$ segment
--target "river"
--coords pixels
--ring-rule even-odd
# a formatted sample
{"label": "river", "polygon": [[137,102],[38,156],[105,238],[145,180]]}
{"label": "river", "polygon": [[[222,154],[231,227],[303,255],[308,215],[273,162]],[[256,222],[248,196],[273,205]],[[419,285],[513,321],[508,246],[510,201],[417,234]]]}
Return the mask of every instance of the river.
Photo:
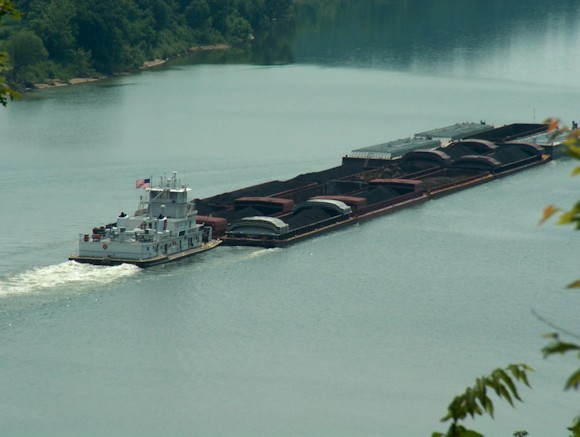
{"label": "river", "polygon": [[562,435],[578,411],[578,393],[563,393],[564,379],[578,367],[578,361],[541,357],[542,333],[552,330],[531,311],[577,333],[580,299],[563,287],[579,275],[576,236],[571,228],[537,224],[543,208],[552,201],[567,208],[578,199],[577,181],[570,177],[574,162],[563,160],[283,249],[221,247],[184,263],[143,270],[127,266],[107,268],[68,263],[78,235],[136,206],[141,192],[134,188],[134,180],[176,171],[199,198],[253,184],[335,166],[348,151],[463,121],[498,123],[541,121],[553,115],[568,124],[579,119],[580,6],[573,1],[538,2],[488,2],[479,7],[451,1],[362,1],[302,3],[292,25],[279,23],[274,45],[258,38],[255,50],[205,54],[179,59],[159,68],[88,84],[29,93],[0,112],[0,184],[2,188],[0,280],[0,435],[13,436],[372,436],[420,436],[447,429],[439,422],[452,398],[481,375],[512,362],[528,362],[535,370],[516,410],[497,400],[495,420],[479,419],[472,426],[490,436],[509,436],[524,428],[533,436]]}

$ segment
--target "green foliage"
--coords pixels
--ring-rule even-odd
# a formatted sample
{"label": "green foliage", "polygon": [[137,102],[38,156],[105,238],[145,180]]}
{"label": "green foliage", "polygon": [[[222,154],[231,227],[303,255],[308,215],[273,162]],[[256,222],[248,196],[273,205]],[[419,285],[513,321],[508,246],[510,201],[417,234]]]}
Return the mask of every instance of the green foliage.
{"label": "green foliage", "polygon": [[579,437],[580,435],[580,416],[577,416],[574,421],[573,424],[567,429],[572,432],[571,436],[574,437]]}
{"label": "green foliage", "polygon": [[248,40],[252,32],[252,28],[248,21],[240,16],[233,15],[229,15],[225,21],[225,33],[229,36],[231,41],[236,44],[240,44]]}
{"label": "green foliage", "polygon": [[[580,345],[578,344],[561,341],[558,333],[552,333],[547,335],[552,341],[542,349],[545,358],[554,355],[565,355],[571,352],[575,352],[579,360],[580,358]],[[569,376],[565,383],[564,390],[574,389],[577,390],[580,388],[580,368]],[[576,437],[580,436],[580,415],[574,419],[572,425],[567,429],[572,432],[572,436]]]}
{"label": "green foliage", "polygon": [[[8,69],[8,58],[6,52],[0,52],[0,103],[5,107],[9,98],[11,100],[19,95],[18,93],[10,88],[7,83],[4,75]],[[8,16],[14,18],[18,18],[19,14],[12,3],[8,0],[0,0],[0,21],[3,17]]]}
{"label": "green foliage", "polygon": [[[575,159],[580,160],[580,129],[569,130],[568,128],[559,126],[559,119],[549,119],[545,121],[549,126],[549,130],[551,131],[554,138],[566,132],[567,136],[561,146],[568,155]],[[562,225],[574,225],[576,230],[580,230],[580,200],[567,210],[553,205],[548,205],[544,210],[540,221],[540,225],[559,213],[557,224]],[[569,288],[580,288],[580,281],[576,281],[568,285]],[[572,172],[572,176],[576,176],[580,174],[580,166],[577,166]]]}
{"label": "green foliage", "polygon": [[272,19],[279,19],[286,18],[292,6],[292,0],[264,0],[265,14]]}
{"label": "green foliage", "polygon": [[207,0],[192,0],[189,4],[185,9],[185,17],[187,22],[190,27],[200,29],[206,29],[211,27],[210,10],[209,5]]}
{"label": "green foliage", "polygon": [[[42,56],[33,64],[24,56],[14,52],[12,64],[14,71],[10,78],[15,82],[24,83],[54,76],[63,79],[75,76],[83,77],[127,71],[138,68],[147,60],[172,57],[198,44],[217,43],[243,44],[250,40],[254,32],[265,30],[276,19],[288,16],[293,0],[48,0],[15,0],[25,16],[19,28],[33,33],[40,39],[48,55]],[[35,47],[28,49],[24,47],[22,35],[16,37],[20,30],[15,28],[9,38],[18,40],[11,44],[9,52],[38,50],[38,43],[28,34],[28,42]],[[0,5],[11,4],[5,0],[0,0]]]}
{"label": "green foliage", "polygon": [[28,27],[34,31],[42,40],[53,61],[58,62],[66,62],[71,56],[75,49],[76,35],[76,30],[74,20],[77,12],[75,0],[55,0],[46,4],[36,3],[34,8],[28,15],[29,23]]}
{"label": "green foliage", "polygon": [[519,381],[529,387],[527,372],[532,370],[529,366],[522,364],[513,364],[504,369],[499,368],[494,370],[491,374],[477,379],[473,387],[468,387],[464,393],[455,397],[448,407],[448,414],[441,419],[442,422],[452,421],[447,433],[433,433],[431,437],[474,437],[482,435],[475,431],[467,429],[459,423],[468,417],[482,416],[486,413],[493,417],[494,413],[494,404],[488,393],[493,392],[498,397],[505,400],[514,407],[514,400],[521,401],[516,385]]}
{"label": "green foliage", "polygon": [[18,93],[10,88],[6,83],[5,79],[3,75],[7,70],[7,56],[5,52],[0,52],[0,104],[6,106],[9,99],[11,100],[18,96]]}
{"label": "green foliage", "polygon": [[13,65],[11,73],[11,78],[17,82],[27,84],[31,84],[43,78],[38,74],[48,58],[48,53],[41,39],[31,30],[22,29],[17,33],[8,41],[7,46],[8,51],[12,54],[10,61]]}
{"label": "green foliage", "polygon": [[13,3],[9,0],[0,0],[0,19],[5,16],[10,16],[14,18],[18,18],[20,15],[18,11],[16,9]]}

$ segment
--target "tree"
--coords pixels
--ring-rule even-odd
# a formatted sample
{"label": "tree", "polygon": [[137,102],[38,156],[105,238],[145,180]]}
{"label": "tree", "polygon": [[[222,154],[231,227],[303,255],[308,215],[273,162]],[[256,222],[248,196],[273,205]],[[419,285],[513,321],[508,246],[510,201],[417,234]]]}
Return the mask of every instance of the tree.
{"label": "tree", "polygon": [[42,77],[43,73],[38,71],[42,69],[42,65],[48,58],[48,53],[41,39],[31,30],[22,29],[8,41],[7,49],[11,54],[10,61],[12,65],[11,78],[16,82],[29,86],[43,78]]}
{"label": "tree", "polygon": [[91,54],[95,68],[99,71],[109,74],[128,70],[139,66],[139,59],[136,55],[136,39],[135,30],[140,17],[140,12],[135,4],[129,0],[82,0],[83,6],[78,8],[77,22],[78,26],[78,43],[83,49]]}
{"label": "tree", "polygon": [[[0,43],[15,37],[20,30],[32,31],[42,42],[48,54],[48,58],[41,57],[34,67],[27,67],[27,77],[34,76],[41,82],[48,78],[65,80],[75,76],[82,77],[125,72],[140,68],[146,60],[172,57],[188,51],[193,46],[204,43],[218,43],[242,44],[250,40],[254,31],[261,32],[273,27],[274,19],[289,16],[291,0],[0,0],[0,16],[11,14],[14,9],[11,4],[15,2],[23,13],[23,20],[16,26],[5,27]],[[1,57],[0,70],[5,72],[8,65],[6,58]],[[2,82],[4,91],[1,95],[8,99],[7,86]],[[28,34],[28,41],[38,47],[37,41]],[[13,81],[15,76],[22,77],[21,73],[7,77]]]}
{"label": "tree", "polygon": [[[0,103],[5,107],[9,98],[11,100],[19,94],[13,90],[7,85],[4,74],[8,69],[8,58],[5,52],[0,52]],[[18,19],[19,15],[10,0],[0,0],[0,21],[3,17],[7,16]]]}
{"label": "tree", "polygon": [[76,14],[76,3],[72,0],[54,0],[47,4],[36,4],[35,10],[31,11],[30,15],[30,26],[35,33],[40,37],[52,60],[56,62],[66,62],[72,57],[75,49],[76,41],[76,27],[74,24],[74,18]]}
{"label": "tree", "polygon": [[204,28],[209,27],[211,22],[210,17],[210,8],[207,0],[192,0],[189,4],[185,9],[185,15],[188,25],[193,28]]}
{"label": "tree", "polygon": [[279,19],[285,17],[288,13],[291,8],[292,4],[292,0],[265,0],[266,15],[271,19]]}
{"label": "tree", "polygon": [[238,44],[248,41],[252,32],[252,28],[248,21],[240,16],[234,15],[229,15],[225,20],[225,34],[229,36],[233,43]]}
{"label": "tree", "polygon": [[[488,390],[492,389],[499,398],[507,401],[514,407],[514,399],[521,401],[516,384],[521,383],[529,386],[526,372],[532,369],[523,364],[516,365],[512,364],[505,369],[496,369],[488,376],[477,379],[474,386],[466,389],[465,393],[455,397],[448,407],[448,414],[441,419],[442,422],[452,421],[446,433],[433,432],[432,437],[483,437],[478,431],[466,429],[460,422],[466,419],[468,415],[472,418],[486,413],[493,417],[494,409],[493,403],[487,394]],[[556,331],[544,335],[551,341],[542,350],[544,357],[560,354],[576,353],[580,360],[580,344],[561,340],[561,336],[570,337],[580,341],[580,335],[569,332],[536,314],[538,318]],[[575,225],[575,229],[580,229],[580,200],[569,210],[563,210],[551,204],[545,208],[540,223],[541,225],[556,214],[560,214],[558,224],[566,225],[571,224]],[[580,160],[580,130],[575,125],[573,130],[569,132],[562,146],[566,153],[576,159]],[[564,390],[580,389],[580,367],[565,381]],[[555,138],[564,132],[568,132],[567,128],[559,128],[559,120],[550,119],[546,121]],[[578,415],[567,429],[571,432],[571,437],[580,437],[580,415]],[[525,431],[517,431],[512,434],[516,437],[523,437],[529,434]],[[568,288],[580,288],[580,279],[568,285]],[[580,175],[580,165],[571,172],[573,176]]]}

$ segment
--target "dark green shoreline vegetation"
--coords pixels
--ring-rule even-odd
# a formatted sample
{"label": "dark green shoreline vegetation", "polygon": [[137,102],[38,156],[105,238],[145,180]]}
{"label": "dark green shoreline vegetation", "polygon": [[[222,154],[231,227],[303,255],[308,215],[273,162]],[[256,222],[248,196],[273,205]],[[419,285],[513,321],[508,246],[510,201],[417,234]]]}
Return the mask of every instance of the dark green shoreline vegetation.
{"label": "dark green shoreline vegetation", "polygon": [[[0,51],[0,103],[2,106],[6,106],[7,102],[17,96],[17,93],[9,87],[5,78],[4,75],[8,70],[8,62],[6,53]],[[7,16],[17,20],[19,15],[10,0],[0,0],[0,25],[2,22],[3,18]]]}
{"label": "dark green shoreline vegetation", "polygon": [[279,23],[291,19],[293,0],[13,0],[14,5],[21,14],[20,20],[5,19],[0,31],[0,50],[8,53],[10,71],[5,74],[6,80],[16,88],[29,88],[40,83],[65,83],[74,78],[98,78],[136,70],[144,67],[157,65],[165,60],[198,50],[222,49],[231,46],[239,50],[269,36],[269,31]]}

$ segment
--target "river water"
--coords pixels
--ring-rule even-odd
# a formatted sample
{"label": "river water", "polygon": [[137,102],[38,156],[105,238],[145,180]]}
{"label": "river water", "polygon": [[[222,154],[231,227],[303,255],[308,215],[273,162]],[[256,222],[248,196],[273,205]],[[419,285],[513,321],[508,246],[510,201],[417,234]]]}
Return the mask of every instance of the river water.
{"label": "river water", "polygon": [[145,270],[124,266],[108,268],[76,265],[65,260],[74,251],[76,236],[138,205],[134,180],[176,171],[199,198],[262,182],[335,166],[349,150],[464,121],[499,123],[540,121],[554,115],[569,124],[580,117],[578,74],[580,62],[580,15],[576,2],[555,1],[546,12],[544,2],[524,1],[512,6],[492,1],[476,10],[457,2],[408,2],[354,1],[301,6],[293,27],[281,25],[275,48],[258,41],[253,52],[212,53],[176,61],[162,68],[85,85],[30,93],[0,112],[0,163],[2,254],[0,258],[0,436],[283,436],[427,435],[447,428],[439,422],[452,398],[482,374],[515,361],[533,365],[532,390],[521,389],[525,402],[514,409],[496,402],[496,420],[478,419],[473,426],[491,436],[506,436],[525,428],[531,436],[562,435],[577,411],[578,394],[561,391],[566,377],[577,367],[577,361],[541,357],[542,333],[552,330],[531,312],[577,332],[580,299],[563,288],[579,275],[576,236],[570,228],[536,224],[544,206],[552,202],[567,207],[578,199],[577,181],[569,177],[574,162],[560,161],[283,249],[220,248],[183,263]]}

